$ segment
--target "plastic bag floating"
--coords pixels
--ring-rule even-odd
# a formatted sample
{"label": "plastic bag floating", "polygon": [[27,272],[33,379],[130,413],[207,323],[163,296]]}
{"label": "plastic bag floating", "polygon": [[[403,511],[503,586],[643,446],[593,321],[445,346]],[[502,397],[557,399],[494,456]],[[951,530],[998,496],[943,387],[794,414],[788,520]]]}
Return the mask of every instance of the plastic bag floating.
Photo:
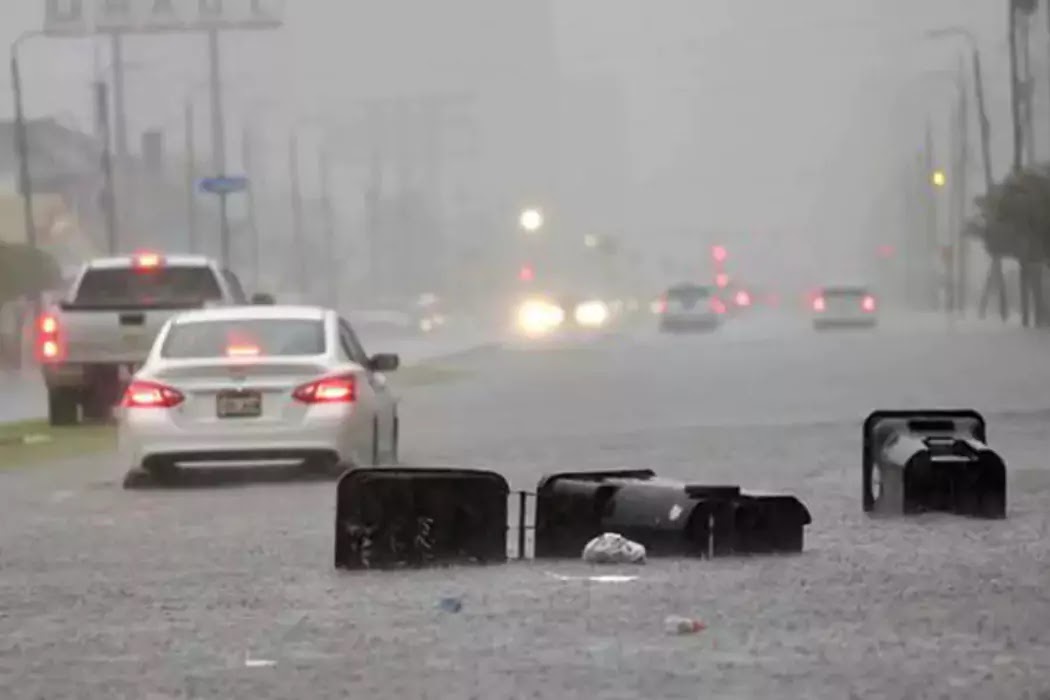
{"label": "plastic bag floating", "polygon": [[342,475],[337,487],[335,550],[335,567],[346,569],[396,568],[458,563],[503,563],[507,557],[507,509],[508,485],[503,477],[492,472],[454,469],[401,468],[353,469]]}
{"label": "plastic bag floating", "polygon": [[922,410],[918,411],[876,411],[869,416],[863,425],[863,508],[865,512],[883,515],[903,515],[937,511],[984,518],[1004,518],[1006,514],[1006,468],[1004,462],[986,443],[986,425],[982,415],[972,410]]}
{"label": "plastic bag floating", "polygon": [[615,532],[643,545],[648,556],[692,556],[709,557],[738,554],[758,554],[802,551],[804,526],[811,524],[811,517],[804,505],[793,496],[746,494],[737,486],[700,486],[659,478],[651,470],[569,473],[547,476],[538,485],[536,501],[535,558],[576,557],[590,540],[606,532]]}

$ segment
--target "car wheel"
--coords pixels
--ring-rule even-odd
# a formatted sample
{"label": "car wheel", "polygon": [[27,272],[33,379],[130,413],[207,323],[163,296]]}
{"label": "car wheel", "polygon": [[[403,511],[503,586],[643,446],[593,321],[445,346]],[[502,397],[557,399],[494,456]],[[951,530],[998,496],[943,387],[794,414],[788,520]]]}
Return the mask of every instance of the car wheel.
{"label": "car wheel", "polygon": [[48,389],[48,413],[50,426],[68,426],[75,425],[79,419],[79,411],[78,392],[72,389],[64,388]]}
{"label": "car wheel", "polygon": [[113,419],[114,407],[109,401],[101,387],[93,387],[87,391],[82,403],[83,407],[83,416],[85,421],[97,423],[104,423],[109,422]]}
{"label": "car wheel", "polygon": [[149,487],[155,485],[155,479],[151,473],[142,468],[133,468],[126,473],[123,482],[123,489],[128,490],[136,490]]}
{"label": "car wheel", "polygon": [[179,474],[179,467],[172,461],[165,459],[149,459],[143,464],[144,469],[155,481],[166,482],[173,482]]}
{"label": "car wheel", "polygon": [[85,420],[95,422],[108,422],[112,420],[115,406],[120,400],[121,389],[119,372],[117,368],[108,366],[96,368],[89,375],[90,380],[83,397],[84,416]]}
{"label": "car wheel", "polygon": [[372,449],[371,462],[373,466],[379,466],[381,461],[379,439],[379,421],[378,416],[373,418]]}
{"label": "car wheel", "polygon": [[391,442],[389,456],[389,460],[392,465],[397,466],[399,463],[399,430],[400,424],[399,417],[395,412],[393,420]]}
{"label": "car wheel", "polygon": [[329,478],[338,478],[346,471],[346,467],[340,463],[337,459],[323,458],[319,459],[310,459],[303,463],[303,467],[307,474],[318,477]]}

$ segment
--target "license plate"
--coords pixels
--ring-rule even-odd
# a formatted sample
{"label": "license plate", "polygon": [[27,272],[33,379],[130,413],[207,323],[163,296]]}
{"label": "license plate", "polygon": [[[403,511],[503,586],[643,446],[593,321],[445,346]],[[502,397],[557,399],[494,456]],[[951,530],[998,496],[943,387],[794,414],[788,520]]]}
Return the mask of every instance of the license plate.
{"label": "license plate", "polygon": [[217,398],[217,417],[222,418],[252,418],[262,416],[262,397],[260,392],[244,392],[224,392],[219,394]]}

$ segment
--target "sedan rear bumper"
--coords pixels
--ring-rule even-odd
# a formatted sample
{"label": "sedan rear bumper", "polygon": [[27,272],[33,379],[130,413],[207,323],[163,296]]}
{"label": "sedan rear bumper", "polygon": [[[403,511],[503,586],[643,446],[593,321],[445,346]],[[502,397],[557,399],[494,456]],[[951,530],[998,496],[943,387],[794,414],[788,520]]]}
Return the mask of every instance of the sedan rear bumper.
{"label": "sedan rear bumper", "polygon": [[715,330],[720,324],[718,317],[707,317],[699,316],[692,318],[685,317],[671,318],[663,318],[660,322],[660,330],[663,332],[699,332]]}
{"label": "sedan rear bumper", "polygon": [[844,329],[853,328],[870,328],[878,325],[878,321],[876,317],[846,317],[842,318],[815,318],[813,321],[813,327],[818,330],[840,328]]}
{"label": "sedan rear bumper", "polygon": [[132,467],[175,462],[255,462],[300,460],[319,456],[340,463],[359,463],[358,447],[367,455],[371,445],[356,446],[344,418],[334,416],[312,419],[297,425],[275,422],[254,423],[231,421],[228,427],[211,423],[203,425],[178,425],[166,412],[153,409],[127,409],[121,412],[118,434],[120,450],[125,465]]}

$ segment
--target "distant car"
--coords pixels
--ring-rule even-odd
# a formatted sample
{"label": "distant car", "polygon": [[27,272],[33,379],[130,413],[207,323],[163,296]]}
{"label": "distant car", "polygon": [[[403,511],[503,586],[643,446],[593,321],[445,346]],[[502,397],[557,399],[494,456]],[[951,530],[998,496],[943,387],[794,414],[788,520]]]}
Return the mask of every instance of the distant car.
{"label": "distant car", "polygon": [[356,309],[347,312],[347,318],[361,337],[368,339],[399,339],[416,336],[422,331],[412,313],[391,309]]}
{"label": "distant car", "polygon": [[833,328],[868,328],[876,326],[878,322],[878,302],[873,292],[865,286],[828,286],[816,291],[811,301],[814,328],[819,330]]}
{"label": "distant car", "polygon": [[382,374],[398,369],[397,355],[367,356],[350,324],[330,310],[315,307],[247,306],[186,312],[169,320],[160,332],[143,367],[133,377],[118,410],[118,439],[123,463],[131,467],[125,485],[139,478],[169,475],[195,463],[238,463],[297,462],[311,472],[338,473],[352,465],[365,466],[397,461],[399,430],[397,403]]}
{"label": "distant car", "polygon": [[415,324],[422,333],[432,333],[445,327],[448,321],[444,303],[436,294],[428,293],[420,296],[413,308],[412,314]]}
{"label": "distant car", "polygon": [[668,289],[657,303],[657,309],[660,316],[659,327],[662,332],[710,331],[715,329],[720,325],[722,316],[727,310],[726,304],[718,297],[710,287],[692,284],[680,284]]}

